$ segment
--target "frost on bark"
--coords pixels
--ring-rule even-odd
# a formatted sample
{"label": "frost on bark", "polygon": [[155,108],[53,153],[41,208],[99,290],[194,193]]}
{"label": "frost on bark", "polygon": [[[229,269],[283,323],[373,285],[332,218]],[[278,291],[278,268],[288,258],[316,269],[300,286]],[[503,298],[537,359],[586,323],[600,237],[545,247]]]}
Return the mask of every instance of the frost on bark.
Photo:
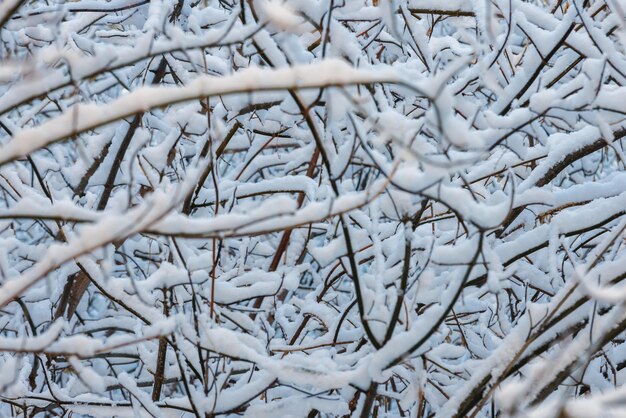
{"label": "frost on bark", "polygon": [[622,0],[487,0],[465,1],[398,0],[2,0],[0,8],[0,416],[189,417],[590,417],[625,416],[626,340],[626,154],[626,3]]}

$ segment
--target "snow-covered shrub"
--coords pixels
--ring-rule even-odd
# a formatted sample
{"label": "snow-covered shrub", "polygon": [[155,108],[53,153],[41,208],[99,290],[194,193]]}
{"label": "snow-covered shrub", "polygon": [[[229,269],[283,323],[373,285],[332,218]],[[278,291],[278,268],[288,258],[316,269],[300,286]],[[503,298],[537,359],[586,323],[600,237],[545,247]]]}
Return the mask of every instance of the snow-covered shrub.
{"label": "snow-covered shrub", "polygon": [[1,0],[0,11],[0,416],[196,417],[231,416],[266,417],[557,417],[626,416],[623,384],[626,377],[626,180],[624,147],[626,104],[626,3],[622,0],[446,0]]}

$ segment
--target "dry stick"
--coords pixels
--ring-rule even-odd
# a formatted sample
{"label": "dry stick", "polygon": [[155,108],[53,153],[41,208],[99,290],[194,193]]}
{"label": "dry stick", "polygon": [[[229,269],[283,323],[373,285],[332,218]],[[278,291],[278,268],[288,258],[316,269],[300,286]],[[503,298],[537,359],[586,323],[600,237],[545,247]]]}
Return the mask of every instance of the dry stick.
{"label": "dry stick", "polygon": [[[134,135],[140,123],[142,114],[138,114],[133,119],[121,143],[114,160],[97,207],[100,211],[105,209],[114,187],[115,178]],[[79,262],[76,262],[80,269],[82,274],[77,274],[74,278],[72,286],[65,285],[64,294],[58,307],[57,312],[62,314],[67,311],[67,319],[71,318],[77,306],[88,287],[89,281],[94,282],[85,269],[83,269]],[[158,84],[164,77],[167,62],[165,58],[162,58],[155,72],[152,84]],[[88,171],[92,175],[108,153],[110,144],[103,153],[102,158],[95,161]],[[88,183],[88,179],[82,178],[79,192],[82,194]],[[71,303],[72,309],[67,308],[67,303]]]}
{"label": "dry stick", "polygon": [[[616,212],[595,224],[584,228],[575,230],[562,234],[563,236],[568,237],[581,234],[603,226],[604,225],[626,214],[626,209]],[[507,267],[516,261],[536,252],[537,251],[548,246],[549,244],[548,240],[546,239],[535,246],[513,256],[504,262],[502,266]],[[486,282],[486,274],[482,274],[482,275],[466,283],[466,287],[473,286],[483,286]]]}
{"label": "dry stick", "polygon": [[[213,186],[215,193],[214,217],[218,217],[220,202],[219,187],[215,168],[217,157],[213,152],[213,139],[211,133],[211,110],[209,97],[204,97],[204,107],[206,112],[207,126],[207,139],[202,154],[204,158],[208,153],[210,158],[209,162],[211,178],[213,182]],[[215,311],[214,307],[215,301],[215,286],[216,278],[215,274],[219,260],[219,253],[217,250],[217,238],[212,238],[212,266],[210,274],[211,280],[210,317],[212,321],[215,317]],[[205,74],[208,73],[206,58],[206,52],[202,48],[202,56]],[[204,382],[205,394],[208,393],[207,384],[208,386],[208,380],[205,372],[205,380]],[[183,0],[179,0],[177,7],[182,10]],[[199,349],[198,355],[202,362],[202,354]],[[207,353],[206,363],[208,369],[208,362],[209,354]],[[220,251],[221,249],[222,241],[220,238]]]}
{"label": "dry stick", "polygon": [[534,83],[542,71],[545,66],[548,65],[550,60],[558,51],[564,44],[566,40],[574,29],[576,25],[572,22],[561,38],[556,44],[551,51],[549,51],[545,58],[543,58],[541,63],[537,67],[526,83],[522,87],[518,92],[515,97],[508,104],[499,114],[502,116],[508,113],[514,101],[520,99]]}
{"label": "dry stick", "polygon": [[[160,398],[162,387],[164,381],[165,363],[167,351],[167,337],[160,337],[157,356],[157,365],[154,377],[154,382],[152,392],[152,401],[157,402]],[[169,317],[169,307],[167,301],[167,289],[163,288],[163,313],[165,317]]]}
{"label": "dry stick", "polygon": [[[460,296],[471,273],[476,264],[481,253],[484,236],[482,230],[479,237],[476,251],[470,262],[459,286],[448,305],[440,316],[424,335],[414,344],[409,349],[397,356],[384,367],[388,368],[398,364],[404,360],[423,345],[426,342],[445,320],[448,314],[453,308],[456,302]],[[361,418],[367,417],[376,392],[376,386],[375,382],[371,382],[365,402],[364,408],[361,413]],[[409,256],[410,254],[410,246],[409,248]]]}
{"label": "dry stick", "polygon": [[[535,183],[535,187],[542,187],[546,185],[555,178],[562,171],[571,164],[576,161],[611,144],[608,139],[601,137],[592,143],[585,146],[572,153],[568,154],[559,162],[553,166]],[[512,210],[503,222],[499,230],[496,231],[496,237],[500,238],[511,224],[521,213],[524,209],[524,207],[519,207]],[[621,129],[621,130],[614,132],[614,138],[613,142],[617,142],[626,136],[626,129]]]}
{"label": "dry stick", "polygon": [[458,300],[467,281],[478,261],[478,259],[481,253],[484,239],[484,233],[482,230],[479,235],[477,247],[475,252],[467,267],[467,269],[460,283],[451,300],[445,308],[443,312],[425,334],[414,344],[407,350],[388,362],[385,368],[388,368],[398,364],[403,361],[409,356],[423,345],[436,331],[443,322]]}
{"label": "dry stick", "polygon": [[[186,215],[190,215],[193,208],[195,199],[200,192],[209,175],[212,174],[215,189],[217,190],[217,186],[215,182],[214,169],[215,161],[222,156],[230,141],[241,126],[237,120],[231,129],[218,147],[213,158],[209,161],[202,174],[195,189],[189,193],[184,202],[182,212]],[[210,316],[214,318],[214,295],[215,275],[217,260],[216,256],[215,239],[213,241],[213,266],[211,272],[211,276],[212,280],[211,287]],[[202,157],[206,156],[210,150],[212,143],[210,135],[201,152]],[[217,208],[219,204],[219,198],[217,198],[215,204],[217,214]],[[209,117],[208,113],[209,109],[207,103],[207,118]],[[205,387],[208,382],[205,375]],[[198,353],[199,358],[202,358],[201,353]],[[195,313],[195,301],[193,305]],[[195,326],[197,327],[197,320]],[[221,242],[220,247],[221,250]]]}
{"label": "dry stick", "polygon": [[[339,214],[339,221],[341,225],[342,232],[346,246],[348,259],[352,273],[351,278],[354,285],[355,293],[356,298],[362,325],[366,335],[373,347],[377,349],[382,346],[375,336],[365,317],[365,309],[355,254],[347,223],[343,214]],[[318,151],[322,158],[322,162],[328,173],[329,181],[336,196],[340,195],[336,180],[333,177],[329,159],[323,144],[322,139],[312,118],[310,112],[310,106],[306,106],[296,91],[290,88],[289,93],[300,111],[315,142]],[[274,66],[272,62],[262,49],[252,40],[259,54],[270,66]]]}
{"label": "dry stick", "polygon": [[[568,308],[563,311],[558,315],[555,315],[558,309],[569,296],[573,293],[573,288],[564,298],[552,314],[551,319],[546,319],[542,327],[532,336],[528,340],[520,350],[518,354],[510,363],[492,387],[498,386],[497,384],[518,371],[526,364],[537,357],[558,342],[568,336],[576,333],[582,329],[586,324],[586,320],[574,324],[561,333],[557,333],[553,339],[538,347],[533,351],[523,355],[526,350],[532,343],[540,338],[545,333],[582,306],[590,299],[585,296],[581,297]],[[487,383],[492,379],[491,374],[487,374],[474,388],[461,404],[455,418],[465,417],[474,406],[483,403],[481,402],[487,397],[482,395]],[[617,277],[610,282],[616,284],[626,279],[626,274]]]}
{"label": "dry stick", "polygon": [[[201,418],[201,417],[193,399],[192,393],[190,389],[186,374],[185,373],[179,356],[180,352],[175,345],[172,346],[175,348],[174,353],[182,380],[183,386],[193,412],[194,416],[197,418]],[[177,345],[176,341],[175,336],[172,336],[173,343]]]}
{"label": "dry stick", "polygon": [[[271,263],[268,270],[270,272],[274,272],[277,268],[283,255],[287,248],[293,228],[290,228],[284,231]],[[316,148],[313,153],[306,174],[308,178],[313,178],[320,154],[318,149]],[[305,196],[305,192],[299,192],[297,200],[297,206],[299,210],[303,204]],[[253,305],[254,310],[259,309],[264,299],[264,295],[263,296],[257,297]],[[282,300],[286,296],[287,292],[283,291],[278,297]],[[252,312],[253,320],[256,316],[256,312]]]}
{"label": "dry stick", "polygon": [[[285,251],[287,247],[293,229],[289,229],[284,232],[278,247],[276,255],[275,255],[269,268],[269,271],[275,271],[280,261],[282,255]],[[316,168],[320,153],[316,147],[313,154],[306,173],[306,177],[313,178],[314,176],[315,168]],[[297,199],[297,207],[300,209],[304,201],[305,195],[304,192],[300,192]]]}
{"label": "dry stick", "polygon": [[[563,370],[547,385],[539,392],[536,399],[531,403],[534,404],[545,399],[568,375],[576,369],[579,364],[577,359],[571,361],[569,365]],[[590,345],[587,350],[586,356],[588,365],[592,354],[598,350],[614,338],[626,328],[626,319],[622,321],[600,338],[594,343],[590,341]],[[615,241],[619,239],[624,228],[621,228],[610,240],[603,245],[604,248],[595,256],[593,261],[587,267],[587,269],[593,269],[596,264],[614,243]],[[621,281],[622,277],[626,275],[622,275],[611,280],[610,282]],[[593,327],[593,319],[591,319],[591,330]],[[577,288],[579,284],[576,284],[573,289]],[[570,292],[567,296],[568,298],[571,294]],[[550,318],[551,320],[554,315],[551,315]]]}
{"label": "dry stick", "polygon": [[[398,322],[401,308],[404,301],[404,298],[408,283],[408,279],[410,267],[411,253],[411,240],[408,236],[405,241],[405,249],[403,269],[402,271],[400,287],[387,331],[384,340],[385,345],[391,338]],[[424,199],[420,208],[410,219],[412,229],[415,230],[419,224],[419,223],[422,218],[428,204],[428,200]]]}
{"label": "dry stick", "polygon": [[593,354],[599,350],[605,345],[614,339],[626,329],[626,320],[623,320],[614,327],[604,336],[588,347],[583,358],[575,358],[571,359],[569,364],[562,370],[554,376],[554,378],[539,391],[535,398],[531,401],[531,405],[535,406],[542,402],[573,372],[577,369],[584,360],[587,364],[592,358]]}
{"label": "dry stick", "polygon": [[[484,380],[483,378],[484,384],[480,385],[480,394],[475,400],[475,407],[474,411],[470,416],[470,418],[474,418],[480,411],[492,395],[495,390],[504,379],[512,375],[513,373],[521,368],[520,362],[522,361],[522,357],[527,348],[542,335],[543,331],[534,335],[526,341],[513,357],[511,361],[507,365],[504,371],[491,386],[488,390],[486,394],[483,395],[484,388],[491,379],[491,375],[489,373]],[[463,402],[455,418],[466,417],[473,405],[467,404]],[[577,324],[571,328],[573,333],[582,328],[577,326]],[[527,356],[526,359],[530,360],[537,357],[535,356]],[[550,344],[544,348],[546,350],[554,344]],[[553,343],[559,342],[556,338]],[[539,355],[541,352],[534,354]]]}
{"label": "dry stick", "polygon": [[[327,277],[324,288],[322,289],[317,297],[317,303],[321,302],[326,293],[332,288],[333,284],[343,276],[347,274],[347,272],[340,259]],[[293,335],[288,344],[290,345],[294,345],[312,317],[313,316],[309,314],[305,316]],[[333,340],[335,344],[338,344],[338,335],[340,330],[340,326],[343,322],[351,309],[356,304],[356,300],[353,300],[340,317],[338,323]],[[333,278],[330,277],[333,271],[340,266],[342,266],[343,271]],[[360,252],[364,251],[373,245],[369,244],[356,251]],[[364,264],[368,261],[363,259],[359,261],[359,266]]]}
{"label": "dry stick", "polygon": [[[284,232],[274,257],[270,265],[269,269],[270,273],[276,270],[283,254],[286,251],[293,228],[289,228]],[[310,178],[312,178],[320,155],[320,144],[316,143],[317,147],[313,153],[306,175]],[[269,58],[257,44],[253,39],[253,43],[260,55],[269,65],[273,67],[273,63]],[[290,93],[300,108],[302,114],[306,117],[302,111],[304,107],[299,98],[291,89]],[[263,301],[264,297],[262,296],[256,299],[253,305],[254,310],[259,309]],[[298,210],[302,205],[306,194],[302,192],[298,196],[297,203]],[[281,292],[279,299],[281,300],[285,298],[288,292]],[[256,312],[252,312],[251,316],[253,320],[256,318]]]}
{"label": "dry stick", "polygon": [[475,17],[475,13],[473,11],[459,10],[434,9],[430,8],[409,8],[408,11],[412,14],[424,14],[441,15],[455,17]]}
{"label": "dry stick", "polygon": [[[520,99],[532,85],[541,72],[544,67],[548,64],[550,59],[554,56],[560,47],[564,45],[566,40],[573,30],[578,31],[581,27],[572,23],[564,35],[555,46],[542,61],[536,70],[515,97],[515,99]],[[554,172],[549,171],[542,179],[537,182],[536,186],[542,187],[551,181],[565,167],[583,156],[600,149],[607,145],[606,141],[602,137],[595,142],[579,150],[582,154],[581,156],[570,160],[564,166],[558,165],[552,168],[558,170]],[[523,207],[519,207],[511,211],[496,234],[498,238],[502,236],[506,229],[523,211]],[[574,62],[553,80],[548,84],[548,88],[552,86],[579,63],[584,58],[580,56]],[[500,112],[500,116],[506,114],[511,108],[513,100]],[[528,106],[528,100],[523,105]],[[621,130],[622,136],[624,136],[624,130]],[[619,134],[619,131],[616,135],[616,140]],[[563,162],[568,161],[567,157]]]}
{"label": "dry stick", "polygon": [[[67,308],[67,315],[68,319],[72,317],[80,301],[82,295],[88,287],[89,281],[91,279],[80,263],[76,263],[80,269],[77,273],[69,277],[65,287],[61,298],[61,302],[57,307],[54,318],[55,320],[62,316]],[[42,190],[52,204],[53,198],[49,189],[45,184],[43,178],[31,156],[26,156],[33,170]],[[62,226],[60,220],[55,220],[58,230],[58,238],[64,242],[68,241]],[[36,361],[29,377],[31,383],[31,387],[35,388],[35,381],[38,365],[41,363]],[[34,325],[27,310],[23,311],[32,327]],[[16,298],[17,303],[25,310],[25,306],[20,298]],[[0,124],[10,135],[11,133],[5,125],[0,122]],[[52,360],[53,356],[47,355],[48,361]],[[33,327],[33,335],[36,335],[35,329]],[[75,277],[77,282],[73,286]]]}
{"label": "dry stick", "polygon": [[[580,54],[580,52],[571,48],[568,44],[564,44],[579,55],[565,70],[558,75],[551,81],[547,83],[545,89],[549,89],[555,85],[559,81],[568,73],[578,65],[586,57]],[[599,7],[596,11],[592,13],[591,17],[595,17],[606,7],[606,3],[603,6]],[[577,32],[583,28],[583,24],[579,24],[579,25],[575,27],[574,31]],[[520,106],[523,107],[528,107],[530,98],[528,99]],[[607,32],[607,36],[611,34],[615,29],[615,27]]]}
{"label": "dry stick", "polygon": [[370,416],[370,411],[372,407],[374,401],[374,397],[376,396],[378,384],[372,381],[367,391],[363,407],[360,414],[360,418],[366,418]]}
{"label": "dry stick", "polygon": [[[113,188],[115,179],[125,153],[141,121],[141,114],[137,114],[131,122],[114,160],[105,184],[103,193],[98,204],[98,210],[103,210],[108,202]],[[81,180],[75,192],[75,196],[82,196],[91,178],[107,156],[110,150],[111,142],[109,142],[103,149],[100,154],[93,162]],[[164,76],[167,63],[166,59],[162,58],[155,72],[155,75],[151,83],[154,85],[160,83]]]}
{"label": "dry stick", "polygon": [[[72,314],[68,314],[68,318],[72,316],[80,300],[80,289],[84,292],[83,286],[86,288],[86,283],[80,282],[77,286],[73,286],[74,278],[80,275],[80,271],[79,273],[69,276],[61,297],[61,301],[57,307],[54,317],[55,320],[62,316],[69,304],[69,309],[67,310],[72,312]],[[46,185],[40,172],[30,154],[27,159],[33,170],[41,189],[51,203],[54,203],[53,198],[48,187]],[[62,228],[61,221],[62,220],[56,219],[55,222],[58,228],[58,238],[67,243],[67,238]],[[14,135],[5,124],[0,121],[0,126],[10,135]],[[19,298],[15,299],[19,303],[23,303]]]}
{"label": "dry stick", "polygon": [[[213,169],[213,162],[210,162],[203,172],[194,191],[190,192],[186,198],[183,205],[182,213],[189,216],[195,207],[195,200],[199,194],[206,180]],[[234,136],[237,131],[242,125],[237,120],[224,139],[215,151],[215,160],[219,159],[222,156],[230,141]],[[204,157],[208,151],[208,141],[200,154]]]}
{"label": "dry stick", "polygon": [[[79,272],[69,277],[55,314],[57,318],[66,313],[67,319],[72,317],[90,281],[95,283],[79,262],[76,263],[80,268]],[[108,202],[114,185],[114,181],[124,156],[141,120],[141,115],[136,115],[133,120],[121,144],[106,182],[104,190],[98,205],[98,210],[103,210]],[[163,380],[165,356],[168,340],[164,337],[160,337],[153,395],[153,400],[159,400]],[[110,142],[95,162],[91,166],[79,185],[79,194],[83,193],[89,179],[95,172],[108,153]],[[156,71],[152,84],[157,84],[164,78],[167,61],[163,57]],[[43,190],[52,202],[52,198],[31,158],[28,158],[31,163]],[[67,241],[59,223],[59,230],[63,240]],[[167,303],[164,302],[164,313],[167,309]],[[107,296],[106,291],[102,294]]]}
{"label": "dry stick", "polygon": [[88,286],[89,282],[89,277],[85,274],[83,270],[79,270],[79,271],[68,276],[65,286],[55,312],[54,318],[55,320],[64,316],[69,320],[74,314],[83,294]]}
{"label": "dry stick", "polygon": [[[104,210],[106,207],[114,187],[114,183],[121,164],[135,133],[138,128],[141,121],[142,114],[137,114],[133,119],[113,161],[113,164],[106,181],[103,192],[96,210]],[[155,75],[151,83],[154,85],[159,84],[165,75],[167,63],[166,59],[162,58],[155,72]]]}
{"label": "dry stick", "polygon": [[[300,98],[295,91],[289,90],[290,94],[298,106],[301,113],[303,115],[316,143],[316,149],[314,156],[316,162],[319,155],[322,154],[322,161],[327,169],[330,181],[336,194],[338,194],[336,183],[332,177],[332,173],[330,170],[329,161],[321,142],[321,140],[309,113],[309,108],[304,106]],[[362,319],[363,319],[362,299],[360,296],[360,285],[358,281],[355,259],[348,231],[343,216],[340,216],[347,247],[356,290]],[[363,325],[368,336],[373,346],[377,347],[379,344],[373,335],[367,323],[364,321]],[[286,248],[291,232],[290,228],[283,236],[279,245],[279,249],[282,245],[286,250]],[[259,47],[255,44],[257,50],[263,59],[271,65],[272,63]],[[277,253],[272,262],[272,266],[277,267],[280,257]],[[262,298],[258,298],[253,306],[257,309],[261,306]],[[286,292],[283,292],[279,297],[286,298]],[[295,343],[297,337],[291,339],[290,344]],[[375,396],[375,386],[371,397]],[[305,328],[301,326],[298,331],[300,331]],[[303,324],[309,319],[304,318]],[[301,193],[302,199],[305,197]],[[253,318],[257,315],[253,313]],[[301,205],[299,196],[299,204]],[[312,169],[310,164],[309,169]],[[368,406],[367,411],[370,411]]]}
{"label": "dry stick", "polygon": [[84,197],[85,191],[92,176],[93,176],[104,160],[108,155],[112,141],[109,141],[104,147],[101,151],[99,155],[96,157],[83,176],[77,187],[74,191],[74,195],[78,197]]}
{"label": "dry stick", "polygon": [[397,297],[390,322],[383,343],[386,344],[391,338],[398,322],[401,308],[404,298],[407,286],[410,266],[411,254],[411,242],[410,238],[407,238],[405,244],[405,250],[403,268],[401,279],[400,288],[397,292]]}
{"label": "dry stick", "polygon": [[[352,275],[351,277],[355,290],[355,294],[362,324],[365,332],[372,346],[377,349],[381,347],[381,345],[374,335],[368,322],[365,317],[365,309],[355,254],[350,236],[349,229],[345,218],[343,214],[339,214],[339,219],[341,226],[343,236],[346,246],[348,258]],[[311,117],[308,107],[305,107],[299,95],[295,91],[291,90],[289,92],[296,103],[307,124],[322,158],[322,162],[324,165],[328,174],[330,184],[336,197],[340,195],[336,180],[333,177],[330,162],[323,145],[322,139]]]}

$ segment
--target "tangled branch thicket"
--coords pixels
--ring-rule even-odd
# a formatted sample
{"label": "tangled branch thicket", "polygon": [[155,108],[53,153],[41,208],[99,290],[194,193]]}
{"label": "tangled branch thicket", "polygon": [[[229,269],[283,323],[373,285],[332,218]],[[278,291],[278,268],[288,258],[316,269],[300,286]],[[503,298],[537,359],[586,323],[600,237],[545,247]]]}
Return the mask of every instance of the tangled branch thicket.
{"label": "tangled branch thicket", "polygon": [[626,3],[622,0],[494,0],[458,1],[402,0],[2,0],[0,7],[0,408],[1,416],[196,417],[234,416],[263,417],[626,417],[626,283],[626,181],[624,143],[626,132]]}

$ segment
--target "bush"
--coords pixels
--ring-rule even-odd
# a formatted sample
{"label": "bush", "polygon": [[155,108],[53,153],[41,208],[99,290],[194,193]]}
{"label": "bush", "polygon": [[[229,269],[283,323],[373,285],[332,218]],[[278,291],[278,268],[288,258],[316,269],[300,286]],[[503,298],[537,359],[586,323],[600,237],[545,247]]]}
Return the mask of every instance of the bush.
{"label": "bush", "polygon": [[626,55],[625,4],[621,1],[491,1],[179,0],[42,1],[4,0],[0,5],[0,208],[1,408],[4,416],[301,417],[367,416],[388,417],[587,417],[626,416],[624,402],[626,303],[626,175],[624,165]]}

